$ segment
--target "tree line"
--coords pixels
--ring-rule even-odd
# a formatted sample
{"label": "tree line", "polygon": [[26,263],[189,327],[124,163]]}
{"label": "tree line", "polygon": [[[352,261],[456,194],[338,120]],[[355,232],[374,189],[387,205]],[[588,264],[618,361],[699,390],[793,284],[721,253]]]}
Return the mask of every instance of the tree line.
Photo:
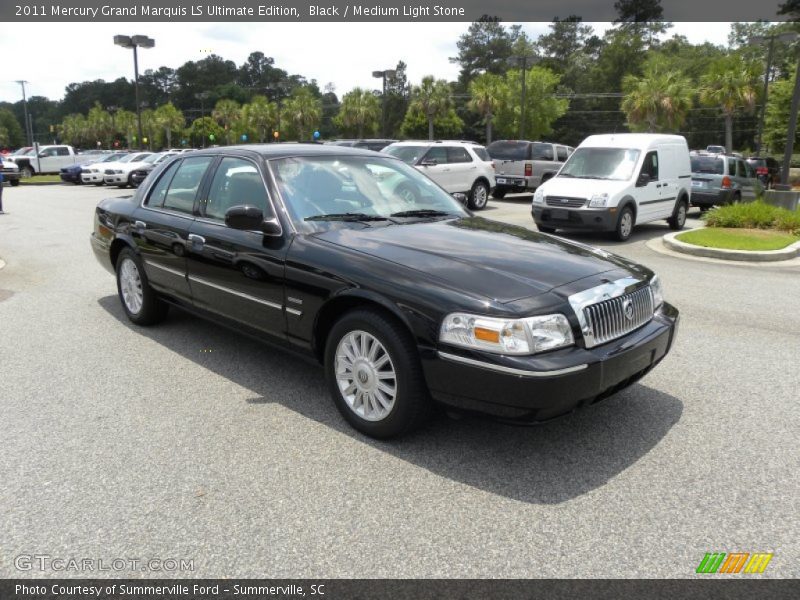
{"label": "tree line", "polygon": [[[683,36],[668,34],[672,24],[663,21],[659,0],[618,0],[619,19],[601,35],[577,16],[552,21],[546,34],[532,40],[519,25],[507,25],[488,15],[469,25],[457,42],[457,55],[449,59],[461,67],[456,82],[426,76],[416,86],[409,83],[403,60],[387,78],[385,98],[379,90],[355,88],[339,98],[332,83],[321,89],[317,81],[284,71],[262,52],[253,52],[241,66],[214,54],[174,69],[166,66],[146,71],[140,78],[143,138],[150,147],[272,141],[277,130],[280,140],[309,140],[317,130],[321,137],[463,138],[481,141],[503,138],[551,139],[574,145],[591,133],[635,131],[671,132],[685,135],[692,147],[723,143],[732,149],[754,148],[765,70],[766,44],[752,44],[753,38],[800,30],[797,23],[732,23],[727,46],[691,43]],[[69,84],[61,101],[35,96],[27,101],[39,142],[55,139],[81,146],[138,145],[133,82],[121,78]],[[764,133],[764,142],[771,152],[783,151],[797,57],[796,42],[776,41]],[[23,146],[22,104],[0,103],[0,146]],[[523,83],[525,91],[524,111],[521,103]]]}

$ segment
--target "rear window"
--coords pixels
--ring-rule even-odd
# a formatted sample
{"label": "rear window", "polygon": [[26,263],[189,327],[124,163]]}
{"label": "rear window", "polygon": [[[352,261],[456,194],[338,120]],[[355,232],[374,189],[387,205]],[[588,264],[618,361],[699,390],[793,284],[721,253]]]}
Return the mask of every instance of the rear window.
{"label": "rear window", "polygon": [[746,161],[752,166],[757,167],[763,167],[767,166],[767,160],[762,158],[751,158]]}
{"label": "rear window", "polygon": [[478,156],[482,161],[489,162],[492,160],[489,154],[486,149],[482,147],[472,146],[472,149],[476,156]]}
{"label": "rear window", "polygon": [[501,160],[524,160],[528,159],[528,151],[529,143],[525,142],[509,141],[497,141],[490,144],[487,148],[487,152],[492,159]]}
{"label": "rear window", "polygon": [[720,157],[706,156],[691,156],[691,169],[693,173],[703,173],[720,175],[724,174],[724,159]]}

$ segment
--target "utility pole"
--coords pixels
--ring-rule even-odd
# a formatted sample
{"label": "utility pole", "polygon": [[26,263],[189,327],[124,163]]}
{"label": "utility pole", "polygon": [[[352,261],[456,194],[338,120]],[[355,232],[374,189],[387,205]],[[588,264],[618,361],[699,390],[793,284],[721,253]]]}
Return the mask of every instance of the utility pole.
{"label": "utility pole", "polygon": [[373,77],[382,79],[382,101],[381,99],[382,107],[381,136],[386,139],[386,83],[388,77],[394,77],[396,74],[396,70],[392,69],[386,69],[388,70],[376,71],[371,72]]}
{"label": "utility pole", "polygon": [[512,56],[508,59],[517,63],[521,68],[521,101],[520,114],[519,139],[524,139],[526,111],[526,75],[529,62],[533,63],[537,61],[537,56],[529,54],[527,55],[518,55]]}
{"label": "utility pole", "polygon": [[28,146],[33,146],[33,134],[31,124],[31,120],[28,113],[26,93],[25,88],[25,84],[30,82],[24,80],[17,80],[15,81],[21,85],[23,98],[24,121]]}

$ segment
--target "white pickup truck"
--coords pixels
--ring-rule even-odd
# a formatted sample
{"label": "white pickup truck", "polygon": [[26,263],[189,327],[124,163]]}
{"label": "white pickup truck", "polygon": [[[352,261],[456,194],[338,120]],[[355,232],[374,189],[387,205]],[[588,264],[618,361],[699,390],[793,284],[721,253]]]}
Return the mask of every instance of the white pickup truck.
{"label": "white pickup truck", "polygon": [[86,157],[79,157],[74,148],[68,145],[41,145],[38,150],[38,156],[33,148],[27,153],[16,156],[10,156],[6,159],[15,163],[19,167],[20,176],[24,178],[33,176],[35,174],[58,174],[62,168],[75,164]]}

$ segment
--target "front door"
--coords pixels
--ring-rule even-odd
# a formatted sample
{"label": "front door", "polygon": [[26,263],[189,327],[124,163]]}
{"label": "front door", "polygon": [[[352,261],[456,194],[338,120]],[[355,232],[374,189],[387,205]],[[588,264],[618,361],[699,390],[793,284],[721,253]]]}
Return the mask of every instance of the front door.
{"label": "front door", "polygon": [[640,176],[644,174],[649,175],[649,180],[647,184],[637,188],[637,200],[638,208],[636,222],[641,223],[654,220],[660,217],[662,197],[662,187],[667,184],[659,180],[659,159],[657,151],[650,151],[646,155],[640,171]]}
{"label": "front door", "polygon": [[259,231],[246,231],[228,227],[225,223],[225,211],[235,206],[254,206],[260,209],[266,218],[275,217],[259,165],[247,158],[223,156],[217,165],[205,199],[200,206],[200,216],[191,226],[187,256],[188,277],[192,290],[193,302],[197,307],[226,316],[243,324],[277,336],[284,336],[286,328],[284,309],[284,262],[288,245],[286,236],[269,236]]}

